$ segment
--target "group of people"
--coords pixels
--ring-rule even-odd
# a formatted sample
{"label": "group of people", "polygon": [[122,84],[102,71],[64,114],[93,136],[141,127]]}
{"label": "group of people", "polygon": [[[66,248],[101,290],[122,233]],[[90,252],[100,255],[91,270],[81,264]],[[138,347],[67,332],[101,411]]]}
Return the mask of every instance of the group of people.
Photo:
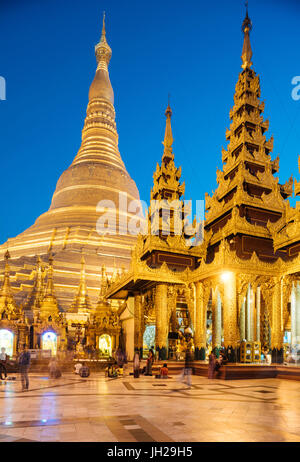
{"label": "group of people", "polygon": [[[181,374],[180,373],[179,379],[181,382],[186,384],[189,389],[192,385],[192,380],[193,364],[192,366],[193,359],[191,350],[187,349],[185,353],[185,362],[184,367]],[[150,349],[146,362],[146,365],[143,369],[143,374],[147,376],[152,376],[152,367],[155,359],[155,355],[152,349]],[[140,365],[140,357],[139,352],[137,349],[134,356],[133,365],[133,372],[134,378],[139,378],[141,372]],[[169,372],[168,368],[167,363],[164,363],[159,372],[155,377],[164,379],[169,377]]]}
{"label": "group of people", "polygon": [[74,369],[74,373],[79,375],[80,377],[84,378],[89,377],[90,373],[90,369],[89,368],[85,362],[79,362],[75,364]]}
{"label": "group of people", "polygon": [[[30,365],[31,357],[26,345],[24,344],[18,358],[18,362],[22,386],[22,391],[27,391],[29,388],[29,382],[28,373]],[[138,378],[142,372],[145,376],[152,376],[152,369],[155,359],[155,353],[151,347],[146,361],[146,365],[141,372],[140,355],[138,350],[135,351],[133,362],[133,372],[134,378]],[[126,354],[119,348],[116,352],[114,363],[110,364],[107,369],[107,376],[115,378],[123,375],[123,370],[124,366],[127,362]],[[221,368],[227,361],[225,351],[221,351],[218,359],[213,352],[209,355],[208,378],[213,379]],[[183,370],[178,379],[191,388],[192,366],[193,357],[190,349],[187,349],[185,353],[185,362]],[[7,377],[7,368],[9,357],[6,353],[4,347],[2,347],[0,357],[0,379],[4,381]],[[61,377],[61,372],[56,358],[54,356],[49,363],[49,377],[55,379]],[[91,373],[85,362],[77,362],[74,367],[74,372],[82,377],[88,377]],[[165,362],[156,376],[158,378],[168,378],[168,366]]]}
{"label": "group of people", "polygon": [[[146,365],[143,370],[142,373],[147,376],[152,376],[152,368],[155,358],[154,352],[153,349],[150,349],[149,352],[146,362]],[[136,350],[134,355],[133,364],[133,372],[134,378],[139,378],[141,370],[140,369],[140,355],[138,350]]]}

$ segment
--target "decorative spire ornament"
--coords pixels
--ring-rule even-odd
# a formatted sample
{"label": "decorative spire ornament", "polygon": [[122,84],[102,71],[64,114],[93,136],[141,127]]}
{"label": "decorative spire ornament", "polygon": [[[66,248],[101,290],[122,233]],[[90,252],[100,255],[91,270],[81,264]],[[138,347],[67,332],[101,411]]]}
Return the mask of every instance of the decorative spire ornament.
{"label": "decorative spire ornament", "polygon": [[5,262],[4,279],[2,287],[0,291],[0,314],[1,314],[5,311],[8,316],[11,312],[15,312],[16,308],[16,304],[12,295],[10,283],[10,270],[9,263],[10,255],[8,250],[7,250],[4,257],[5,258]]}
{"label": "decorative spire ornament", "polygon": [[53,257],[52,253],[49,253],[48,261],[47,280],[47,286],[46,284],[45,294],[41,303],[40,310],[40,319],[47,319],[51,316],[52,319],[54,319],[58,316],[59,312],[58,305],[54,292],[53,271]]}
{"label": "decorative spire ornament", "polygon": [[244,34],[244,40],[241,58],[242,60],[242,66],[240,66],[244,69],[249,68],[252,66],[251,57],[252,59],[252,52],[250,40],[250,32],[252,28],[252,22],[249,17],[248,14],[248,2],[246,2],[246,15],[242,25],[242,30]]}
{"label": "decorative spire ornament", "polygon": [[89,312],[91,307],[86,285],[85,266],[85,261],[84,256],[82,251],[81,262],[81,266],[80,281],[78,289],[74,299],[72,303],[70,312],[83,313],[87,313]]}

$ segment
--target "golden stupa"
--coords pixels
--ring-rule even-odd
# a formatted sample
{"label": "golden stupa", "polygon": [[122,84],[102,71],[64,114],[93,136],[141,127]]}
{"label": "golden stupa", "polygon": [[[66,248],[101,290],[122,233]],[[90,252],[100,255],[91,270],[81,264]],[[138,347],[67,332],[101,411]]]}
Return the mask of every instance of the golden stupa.
{"label": "golden stupa", "polygon": [[[132,246],[135,242],[135,236],[128,234],[122,228],[133,216],[125,211],[119,214],[119,197],[127,195],[127,202],[139,199],[139,193],[135,183],[128,173],[118,150],[118,136],[115,119],[114,94],[110,81],[108,67],[112,53],[106,39],[105,24],[103,17],[103,27],[100,42],[94,47],[98,65],[93,82],[90,87],[87,112],[82,133],[82,141],[79,151],[69,168],[63,172],[57,183],[49,211],[40,216],[32,226],[16,237],[10,239],[0,247],[0,258],[3,262],[3,257],[8,248],[10,253],[11,283],[17,302],[23,304],[32,288],[36,277],[36,267],[37,255],[46,265],[50,251],[54,259],[54,279],[56,296],[60,307],[66,311],[70,308],[79,284],[80,278],[82,255],[84,255],[85,263],[86,282],[91,302],[96,303],[99,291],[101,266],[105,265],[109,274],[117,269],[129,267]],[[115,203],[117,230],[116,234],[99,235],[96,227],[99,217],[108,209],[98,209],[97,204],[104,199]]]}

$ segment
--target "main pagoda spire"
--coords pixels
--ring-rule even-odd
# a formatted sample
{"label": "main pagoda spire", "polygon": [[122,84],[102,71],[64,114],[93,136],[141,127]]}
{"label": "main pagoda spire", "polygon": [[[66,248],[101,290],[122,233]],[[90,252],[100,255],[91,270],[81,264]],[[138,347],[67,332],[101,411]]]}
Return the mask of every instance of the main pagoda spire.
{"label": "main pagoda spire", "polygon": [[[103,20],[101,37],[95,47],[96,64],[94,77],[89,90],[89,97],[80,148],[70,166],[63,172],[58,181],[49,210],[41,215],[30,228],[0,247],[0,257],[5,255],[8,246],[17,269],[15,278],[13,282],[20,295],[20,301],[25,305],[27,296],[33,285],[33,280],[26,266],[33,263],[33,258],[38,255],[46,262],[49,250],[55,255],[54,279],[55,285],[55,293],[60,309],[67,311],[73,301],[74,277],[79,279],[80,263],[75,257],[82,248],[90,270],[86,282],[93,303],[97,303],[96,276],[98,269],[105,264],[110,277],[114,260],[123,264],[128,268],[130,264],[131,250],[136,241],[136,236],[132,234],[126,225],[137,218],[134,213],[128,211],[128,207],[124,205],[124,197],[128,203],[139,200],[139,194],[135,183],[127,171],[119,151],[114,102],[114,94],[109,75],[109,67],[112,51],[108,43],[108,36],[104,17]],[[101,204],[106,202],[113,204],[110,208],[116,223],[115,232],[101,234],[101,226],[99,232],[98,221],[105,212]]]}
{"label": "main pagoda spire", "polygon": [[[206,194],[206,214],[205,231],[212,231],[209,254],[212,260],[221,240],[225,238],[240,257],[249,258],[255,248],[263,259],[269,259],[276,258],[273,252],[272,238],[267,227],[269,221],[273,223],[280,219],[285,207],[284,199],[292,193],[290,182],[285,185],[278,185],[278,179],[273,174],[279,171],[279,158],[272,160],[271,155],[273,147],[273,137],[267,140],[265,134],[269,126],[269,122],[263,119],[264,103],[260,101],[260,82],[259,77],[252,68],[252,52],[249,35],[252,25],[247,10],[242,28],[244,39],[242,54],[242,71],[239,75],[235,90],[234,105],[230,113],[231,124],[230,129],[226,131],[226,138],[229,142],[226,149],[222,149],[223,170],[217,170],[217,179],[218,187],[211,197]],[[258,238],[261,245],[257,246]]]}

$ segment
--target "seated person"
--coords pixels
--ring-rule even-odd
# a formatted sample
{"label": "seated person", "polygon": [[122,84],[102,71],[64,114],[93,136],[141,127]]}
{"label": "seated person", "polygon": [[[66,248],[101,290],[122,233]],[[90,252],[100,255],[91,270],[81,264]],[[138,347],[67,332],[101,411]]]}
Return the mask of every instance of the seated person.
{"label": "seated person", "polygon": [[160,377],[163,378],[168,378],[168,368],[166,362],[164,365],[163,363],[163,367],[160,370]]}
{"label": "seated person", "polygon": [[58,366],[56,358],[52,357],[54,358],[51,358],[48,366],[49,368],[50,378],[56,378],[57,374]]}
{"label": "seated person", "polygon": [[75,374],[79,374],[81,367],[82,369],[82,364],[79,362],[75,364],[74,368],[74,372]]}
{"label": "seated person", "polygon": [[3,347],[1,348],[0,361],[0,376],[1,380],[5,380],[7,377],[7,365],[9,357],[5,352],[6,349]]}
{"label": "seated person", "polygon": [[81,369],[80,367],[79,373],[80,377],[88,377],[90,374],[90,370],[88,366],[84,363],[83,362]]}
{"label": "seated person", "polygon": [[113,378],[119,377],[118,376],[118,370],[117,363],[113,364],[112,364],[108,366],[108,369],[107,374],[108,372],[108,377]]}
{"label": "seated person", "polygon": [[123,367],[121,367],[119,366],[117,370],[119,376],[123,376]]}

